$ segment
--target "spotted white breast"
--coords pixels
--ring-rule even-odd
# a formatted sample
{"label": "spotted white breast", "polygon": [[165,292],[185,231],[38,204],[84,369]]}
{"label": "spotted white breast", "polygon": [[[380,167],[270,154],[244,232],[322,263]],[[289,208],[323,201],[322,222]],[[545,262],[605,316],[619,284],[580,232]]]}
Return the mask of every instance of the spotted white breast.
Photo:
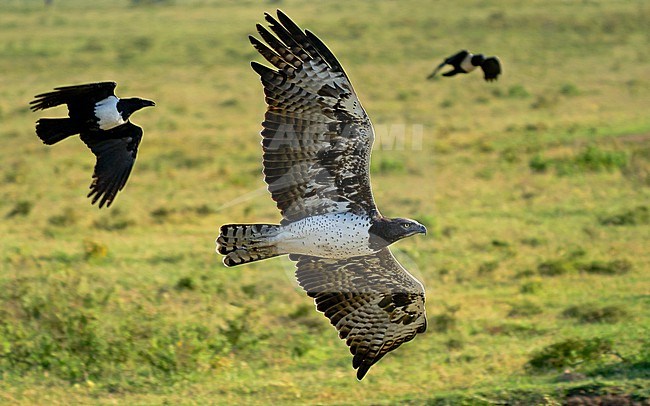
{"label": "spotted white breast", "polygon": [[96,103],[94,110],[95,115],[98,119],[98,125],[101,130],[108,130],[123,124],[127,122],[122,118],[117,108],[118,98],[114,96],[109,96],[109,97]]}
{"label": "spotted white breast", "polygon": [[369,247],[369,238],[370,218],[349,212],[343,213],[332,213],[308,217],[284,226],[282,230],[273,240],[280,251],[285,252],[331,258],[346,258],[355,256],[372,254],[376,252]]}

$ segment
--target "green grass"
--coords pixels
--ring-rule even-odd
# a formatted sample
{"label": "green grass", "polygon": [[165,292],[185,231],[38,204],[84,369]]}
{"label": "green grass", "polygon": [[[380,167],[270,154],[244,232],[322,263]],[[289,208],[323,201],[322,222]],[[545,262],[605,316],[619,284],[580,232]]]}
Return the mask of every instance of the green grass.
{"label": "green grass", "polygon": [[[56,0],[48,9],[38,0],[7,0],[0,3],[0,219],[0,403],[19,404],[271,404],[494,404],[559,404],[572,397],[650,398],[648,203],[650,196],[650,109],[647,47],[650,6],[643,1],[468,1],[439,4],[422,0],[312,3],[287,0],[262,3],[225,0],[111,1]],[[282,257],[234,269],[225,269],[213,248],[219,225],[228,222],[278,222],[280,217],[262,182],[259,130],[265,108],[261,86],[248,62],[260,59],[247,41],[265,12],[278,7],[321,37],[341,60],[378,132],[372,167],[374,196],[384,215],[411,217],[425,222],[431,233],[395,244],[396,255],[427,287],[429,331],[381,360],[361,383],[355,380],[347,347],[294,282],[292,263]],[[155,100],[157,107],[137,113],[132,120],[146,130],[132,178],[110,209],[100,211],[85,198],[94,160],[81,141],[70,139],[50,149],[38,141],[28,103],[33,96],[59,85],[116,79],[118,95],[135,95]],[[505,71],[497,83],[484,83],[480,73],[450,79],[424,80],[438,62],[461,47],[500,57]],[[63,107],[43,116],[65,114]],[[537,358],[544,367],[530,368]]]}

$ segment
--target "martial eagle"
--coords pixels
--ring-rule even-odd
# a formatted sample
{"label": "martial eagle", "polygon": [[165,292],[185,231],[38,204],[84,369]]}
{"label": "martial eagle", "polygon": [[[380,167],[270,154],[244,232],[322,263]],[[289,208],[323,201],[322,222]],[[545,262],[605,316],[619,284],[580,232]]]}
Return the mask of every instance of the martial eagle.
{"label": "martial eagle", "polygon": [[226,266],[234,266],[286,254],[295,262],[297,280],[350,347],[358,380],[362,379],[371,367],[384,356],[426,330],[425,295],[423,286],[397,262],[387,246],[403,238],[426,232],[426,228],[414,220],[383,217],[376,207],[371,190],[369,175],[370,156],[374,137],[373,127],[340,63],[322,41],[309,31],[304,31],[278,9],[278,20],[269,14],[265,15],[273,34],[258,23],[257,30],[266,44],[251,36],[249,41],[275,69],[253,62],[251,67],[260,75],[268,105],[262,131],[263,161],[265,182],[283,217],[281,224],[228,224],[221,227],[216,250],[225,256],[223,261]]}
{"label": "martial eagle", "polygon": [[443,73],[443,76],[450,77],[460,73],[461,74],[466,74],[474,71],[477,67],[481,67],[486,81],[495,81],[501,73],[501,67],[500,60],[495,56],[486,57],[482,54],[473,54],[466,50],[462,50],[457,53],[445,59],[426,79],[432,79],[443,66],[448,65],[453,66],[453,69],[447,72]]}
{"label": "martial eagle", "polygon": [[43,110],[60,105],[67,104],[69,113],[67,118],[42,118],[37,121],[36,134],[47,145],[52,145],[73,135],[80,134],[80,138],[90,149],[97,158],[88,197],[92,197],[92,204],[99,202],[99,208],[110,206],[118,193],[125,185],[134,165],[138,147],[143,135],[142,129],[129,121],[131,114],[142,108],[156,105],[153,101],[137,98],[117,98],[113,92],[117,85],[115,82],[99,82],[72,86],[56,87],[54,91],[37,95],[30,103],[33,111]]}

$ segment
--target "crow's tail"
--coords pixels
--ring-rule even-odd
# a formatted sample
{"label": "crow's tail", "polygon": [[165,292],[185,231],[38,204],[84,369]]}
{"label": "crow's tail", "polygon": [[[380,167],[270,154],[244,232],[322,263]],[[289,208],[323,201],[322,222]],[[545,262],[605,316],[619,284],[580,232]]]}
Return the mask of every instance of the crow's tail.
{"label": "crow's tail", "polygon": [[79,133],[79,131],[77,127],[70,118],[42,118],[37,121],[36,128],[36,132],[39,138],[47,145],[52,145],[72,135]]}

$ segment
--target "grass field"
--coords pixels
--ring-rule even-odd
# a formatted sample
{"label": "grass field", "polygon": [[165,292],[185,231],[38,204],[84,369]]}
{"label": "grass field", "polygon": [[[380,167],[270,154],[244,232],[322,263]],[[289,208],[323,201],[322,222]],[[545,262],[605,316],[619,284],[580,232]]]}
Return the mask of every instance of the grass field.
{"label": "grass field", "polygon": [[[297,1],[176,0],[170,1],[55,0],[50,8],[35,0],[3,0],[0,9],[0,404],[556,404],[596,396],[627,401],[650,399],[650,109],[649,2],[613,0],[561,1],[330,1],[325,4]],[[284,257],[227,270],[213,248],[219,225],[228,222],[278,222],[280,216],[264,187],[261,174],[260,124],[265,109],[261,84],[248,62],[260,59],[247,41],[264,13],[279,8],[322,38],[340,59],[378,132],[371,169],[375,198],[384,215],[418,218],[431,232],[393,245],[397,257],[426,285],[429,330],[375,365],[362,382],[356,381],[346,345],[293,280],[293,265]],[[51,148],[42,145],[34,133],[36,115],[27,108],[32,97],[56,86],[101,80],[118,81],[117,95],[154,99],[158,106],[136,113],[132,120],[146,131],[131,179],[110,209],[99,210],[85,198],[95,160],[82,143],[73,139]],[[461,48],[500,56],[505,72],[498,82],[487,84],[479,73],[451,79],[424,80],[436,63]],[[44,116],[65,114],[63,107]]]}

